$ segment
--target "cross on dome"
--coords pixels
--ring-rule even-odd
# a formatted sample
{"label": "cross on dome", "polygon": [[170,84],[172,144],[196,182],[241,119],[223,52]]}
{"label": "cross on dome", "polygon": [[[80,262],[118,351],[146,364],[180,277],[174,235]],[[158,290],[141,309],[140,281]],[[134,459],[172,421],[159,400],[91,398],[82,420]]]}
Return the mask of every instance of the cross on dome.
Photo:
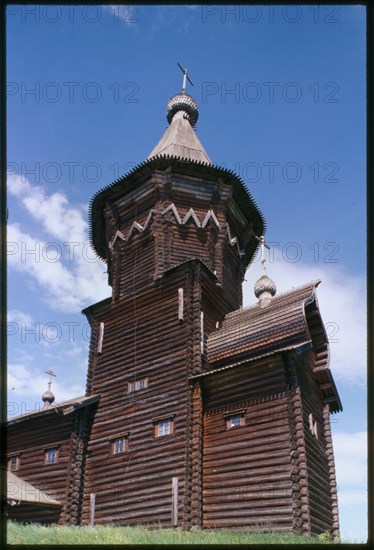
{"label": "cross on dome", "polygon": [[265,247],[269,249],[271,248],[265,242],[264,236],[259,237],[255,237],[260,241],[261,245],[261,251],[262,275],[256,282],[254,286],[254,291],[255,295],[259,300],[259,304],[262,309],[269,305],[272,299],[276,293],[276,286],[274,282],[271,278],[266,275],[266,268]]}
{"label": "cross on dome", "polygon": [[186,81],[188,80],[192,86],[193,84],[190,78],[189,78],[187,69],[182,67],[182,66],[179,62],[177,63],[184,75],[183,77],[182,92],[183,94],[186,93]]}
{"label": "cross on dome", "polygon": [[42,399],[44,403],[44,407],[46,408],[50,407],[53,402],[55,401],[55,397],[51,390],[51,386],[53,381],[53,378],[57,376],[54,373],[52,368],[51,368],[47,371],[44,372],[49,375],[48,390],[42,395]]}

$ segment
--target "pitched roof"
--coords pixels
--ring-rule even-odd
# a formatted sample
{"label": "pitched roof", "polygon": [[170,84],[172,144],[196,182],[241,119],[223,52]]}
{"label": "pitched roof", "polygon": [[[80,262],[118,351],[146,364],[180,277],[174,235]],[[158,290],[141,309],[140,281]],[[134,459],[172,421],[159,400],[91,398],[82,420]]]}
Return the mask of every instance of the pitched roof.
{"label": "pitched roof", "polygon": [[8,425],[12,425],[20,422],[55,413],[58,413],[64,415],[69,414],[82,407],[90,405],[96,402],[100,399],[100,395],[96,395],[92,396],[82,396],[78,397],[59,403],[54,403],[50,406],[37,409],[33,411],[27,412],[17,416],[9,418],[7,422]]}
{"label": "pitched roof", "polygon": [[28,482],[16,475],[11,471],[7,471],[7,501],[25,502],[42,505],[62,506],[62,503],[48,495]]}
{"label": "pitched roof", "polygon": [[246,359],[279,351],[285,348],[297,347],[312,342],[305,314],[305,306],[315,300],[315,289],[321,281],[314,281],[305,285],[274,297],[268,307],[262,308],[257,304],[238,310],[227,315],[220,330],[213,333],[208,337],[207,347],[209,363],[215,368],[236,363],[242,359]]}
{"label": "pitched roof", "polygon": [[148,158],[150,158],[161,155],[168,155],[183,158],[187,160],[198,161],[211,164],[211,161],[206,152],[189,121],[184,115],[184,111],[179,111],[174,116],[169,126],[158,143],[150,154]]}
{"label": "pitched roof", "polygon": [[334,413],[342,410],[342,404],[333,377],[329,368],[329,351],[328,340],[320,314],[316,294],[316,288],[321,281],[317,280],[275,296],[267,307],[261,308],[258,304],[230,313],[226,316],[221,329],[211,334],[208,338],[207,345],[208,359],[212,369],[193,377],[190,380],[213,376],[221,371],[248,366],[259,360],[277,353],[292,351],[298,355],[313,347],[315,361],[313,372],[320,386],[324,398],[330,405],[330,411]]}

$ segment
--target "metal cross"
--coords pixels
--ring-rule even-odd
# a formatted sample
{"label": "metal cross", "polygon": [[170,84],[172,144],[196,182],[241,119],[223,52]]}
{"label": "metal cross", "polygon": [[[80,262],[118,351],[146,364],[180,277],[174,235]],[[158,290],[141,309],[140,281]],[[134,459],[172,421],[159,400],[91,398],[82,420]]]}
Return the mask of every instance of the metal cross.
{"label": "metal cross", "polygon": [[187,69],[182,67],[183,66],[179,63],[177,63],[179,67],[183,73],[184,74],[182,88],[182,93],[186,93],[186,80],[188,80],[192,86],[193,84],[190,78],[189,78]]}
{"label": "metal cross", "polygon": [[50,376],[50,379],[48,383],[48,388],[50,391],[51,385],[53,380],[52,377],[56,377],[56,376],[53,372],[52,368],[50,368],[49,371],[46,371],[44,372]]}
{"label": "metal cross", "polygon": [[264,236],[258,237],[257,235],[256,238],[260,241],[261,245],[261,258],[262,268],[264,275],[266,272],[266,268],[265,263],[266,265],[265,251],[265,247],[270,250],[270,246],[266,243],[265,242]]}

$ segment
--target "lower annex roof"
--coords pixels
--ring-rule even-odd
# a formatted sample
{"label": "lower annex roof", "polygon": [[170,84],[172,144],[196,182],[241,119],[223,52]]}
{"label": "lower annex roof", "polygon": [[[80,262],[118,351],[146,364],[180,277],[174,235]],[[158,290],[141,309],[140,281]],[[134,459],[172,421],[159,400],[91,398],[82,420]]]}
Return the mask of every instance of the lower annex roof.
{"label": "lower annex roof", "polygon": [[[209,363],[214,367],[236,363],[243,357],[248,358],[262,354],[278,351],[286,347],[296,346],[311,340],[305,313],[305,306],[315,300],[315,289],[321,281],[315,280],[303,286],[275,296],[267,307],[261,308],[258,303],[247,308],[240,309],[227,315],[220,329],[212,333],[208,338],[207,346]],[[322,320],[319,321],[323,327]]]}
{"label": "lower annex roof", "polygon": [[37,505],[62,506],[62,503],[53,498],[30,483],[21,478],[9,470],[7,472],[7,498],[8,502],[22,503],[32,503]]}
{"label": "lower annex roof", "polygon": [[[207,343],[208,361],[212,369],[190,378],[191,380],[213,376],[217,373],[279,353],[291,351],[299,355],[308,349],[313,348],[316,359],[316,364],[313,370],[316,377],[323,386],[324,397],[330,404],[332,413],[343,409],[329,366],[329,349],[327,337],[319,311],[316,294],[316,287],[320,284],[320,280],[316,280],[302,286],[275,296],[267,307],[261,308],[258,303],[251,306],[229,313],[225,318],[221,328],[209,335]],[[311,320],[311,311],[307,314],[306,309],[309,304],[312,308],[313,324]]]}
{"label": "lower annex roof", "polygon": [[90,405],[100,400],[100,395],[95,395],[91,396],[81,396],[59,403],[54,403],[47,407],[43,407],[8,419],[7,425],[12,425],[21,422],[25,420],[29,420],[54,413],[58,413],[64,415],[69,414],[80,408]]}

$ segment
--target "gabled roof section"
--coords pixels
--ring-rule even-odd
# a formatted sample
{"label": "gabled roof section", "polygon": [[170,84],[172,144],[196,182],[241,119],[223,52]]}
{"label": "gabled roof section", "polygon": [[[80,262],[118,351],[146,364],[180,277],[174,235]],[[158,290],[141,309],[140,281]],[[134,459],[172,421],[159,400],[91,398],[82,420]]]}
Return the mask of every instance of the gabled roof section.
{"label": "gabled roof section", "polygon": [[54,403],[47,407],[42,407],[33,411],[29,412],[10,418],[7,422],[8,426],[24,421],[56,413],[63,415],[70,414],[76,410],[90,405],[99,401],[101,395],[95,395],[91,396],[84,396],[78,397],[59,403]]}
{"label": "gabled roof section", "polygon": [[313,350],[314,363],[313,373],[323,394],[324,400],[330,404],[330,411],[334,413],[342,410],[342,404],[333,377],[329,368],[329,348],[327,335],[320,315],[316,293],[316,288],[321,280],[315,280],[305,285],[275,296],[267,307],[261,308],[258,304],[230,313],[226,316],[221,329],[213,333],[208,337],[207,348],[209,361],[212,369],[191,378],[190,380],[213,376],[222,371],[249,366],[257,361],[278,353],[291,352],[299,356],[308,350]]}
{"label": "gabled roof section", "polygon": [[189,121],[183,111],[179,111],[174,116],[169,126],[160,140],[151,153],[148,158],[151,158],[160,155],[169,155],[175,157],[179,157],[188,160],[211,164],[211,161],[206,152]]}
{"label": "gabled roof section", "polygon": [[[231,313],[227,315],[220,330],[213,333],[209,336],[207,344],[209,362],[213,368],[236,363],[243,358],[247,359],[262,355],[276,352],[284,349],[303,345],[312,344],[312,338],[309,331],[305,313],[305,306],[315,300],[315,289],[321,281],[318,280],[274,297],[268,307],[262,308],[257,304]],[[327,348],[327,337],[324,344]]]}
{"label": "gabled roof section", "polygon": [[7,502],[26,503],[32,503],[37,505],[62,506],[62,503],[55,499],[23,479],[8,470],[7,473]]}

